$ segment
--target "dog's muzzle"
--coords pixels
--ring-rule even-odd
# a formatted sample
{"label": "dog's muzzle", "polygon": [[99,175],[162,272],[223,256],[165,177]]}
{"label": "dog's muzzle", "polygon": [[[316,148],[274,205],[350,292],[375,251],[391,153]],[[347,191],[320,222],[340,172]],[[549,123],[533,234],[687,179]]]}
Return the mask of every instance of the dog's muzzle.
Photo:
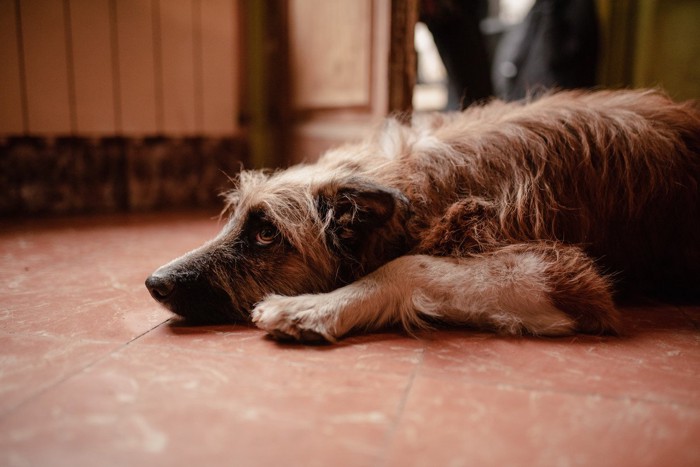
{"label": "dog's muzzle", "polygon": [[241,320],[242,316],[234,308],[230,298],[223,289],[214,285],[205,274],[184,268],[180,265],[161,267],[146,279],[145,284],[151,296],[164,307],[176,314],[195,324],[212,324],[227,323]]}

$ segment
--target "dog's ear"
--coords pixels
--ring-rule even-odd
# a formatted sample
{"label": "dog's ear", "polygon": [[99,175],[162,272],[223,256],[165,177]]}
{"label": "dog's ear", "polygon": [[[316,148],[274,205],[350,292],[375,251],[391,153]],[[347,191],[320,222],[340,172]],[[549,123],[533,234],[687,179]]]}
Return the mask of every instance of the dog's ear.
{"label": "dog's ear", "polygon": [[329,185],[320,190],[317,202],[320,216],[328,224],[329,228],[341,242],[360,240],[371,231],[384,225],[391,219],[397,208],[397,203],[401,195],[395,190],[365,182],[352,181],[354,182],[335,185]]}

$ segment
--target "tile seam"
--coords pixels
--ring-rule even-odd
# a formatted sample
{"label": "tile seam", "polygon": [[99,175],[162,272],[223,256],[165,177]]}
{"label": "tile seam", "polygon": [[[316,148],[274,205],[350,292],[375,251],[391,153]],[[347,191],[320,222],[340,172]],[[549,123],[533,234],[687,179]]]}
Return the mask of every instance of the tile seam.
{"label": "tile seam", "polygon": [[[37,399],[55,388],[56,388],[73,378],[83,373],[100,362],[122,351],[126,348],[133,342],[146,334],[170,321],[170,318],[156,325],[144,332],[126,342],[104,342],[105,344],[114,343],[115,347],[94,359],[57,379],[57,380],[38,390],[13,406],[5,410],[0,413],[0,419],[4,419],[31,402]],[[53,336],[43,336],[46,337],[55,337]]]}
{"label": "tile seam", "polygon": [[406,405],[414,385],[414,383],[419,372],[423,365],[426,348],[423,348],[421,352],[419,361],[416,364],[408,378],[407,383],[398,405],[393,422],[390,426],[387,432],[386,439],[384,443],[379,461],[377,465],[382,467],[388,465],[390,458],[390,452],[399,428],[404,417]]}

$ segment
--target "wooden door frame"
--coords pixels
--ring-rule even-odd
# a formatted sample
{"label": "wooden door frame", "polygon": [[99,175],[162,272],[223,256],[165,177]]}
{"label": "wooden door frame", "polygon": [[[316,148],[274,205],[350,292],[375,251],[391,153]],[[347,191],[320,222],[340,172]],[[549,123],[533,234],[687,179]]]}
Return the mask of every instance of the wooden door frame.
{"label": "wooden door frame", "polygon": [[373,44],[372,56],[371,107],[355,113],[320,109],[309,110],[292,108],[289,39],[289,7],[287,2],[262,2],[247,0],[242,7],[244,64],[245,76],[242,93],[242,109],[241,122],[249,140],[252,165],[256,168],[285,166],[304,161],[313,161],[321,151],[339,141],[360,137],[387,114],[409,116],[411,111],[416,59],[413,43],[414,27],[418,17],[418,0],[372,0]]}

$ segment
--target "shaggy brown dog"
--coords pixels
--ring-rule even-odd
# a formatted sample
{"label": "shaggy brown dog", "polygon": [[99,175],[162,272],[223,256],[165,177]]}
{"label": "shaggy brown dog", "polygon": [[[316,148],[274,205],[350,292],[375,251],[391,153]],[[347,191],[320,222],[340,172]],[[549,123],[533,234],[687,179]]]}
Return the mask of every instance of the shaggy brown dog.
{"label": "shaggy brown dog", "polygon": [[617,283],[642,287],[684,287],[697,290],[700,277],[700,109],[693,103],[678,104],[656,91],[604,91],[592,93],[562,91],[527,104],[495,102],[471,108],[460,114],[415,117],[411,127],[390,119],[372,140],[328,152],[316,164],[300,165],[275,173],[243,172],[236,189],[227,195],[230,219],[217,238],[157,270],[146,282],[153,297],[177,314],[201,322],[250,319],[277,338],[332,341],[352,330],[371,330],[397,322],[410,329],[431,321],[469,325],[509,334],[559,335],[576,332],[616,332],[620,322],[612,300],[610,273]]}

